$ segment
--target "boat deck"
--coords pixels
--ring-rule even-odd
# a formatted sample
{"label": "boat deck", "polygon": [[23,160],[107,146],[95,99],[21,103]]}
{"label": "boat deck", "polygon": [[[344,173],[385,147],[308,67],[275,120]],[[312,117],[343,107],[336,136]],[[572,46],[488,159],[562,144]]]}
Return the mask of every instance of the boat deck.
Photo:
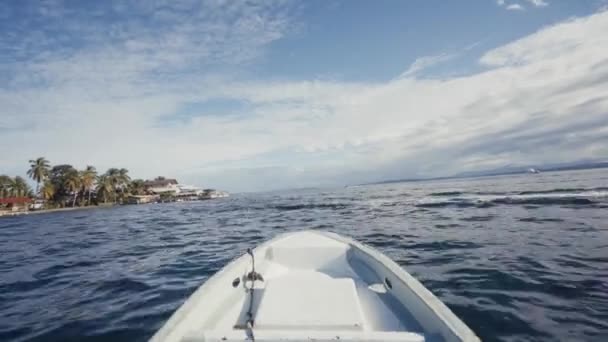
{"label": "boat deck", "polygon": [[173,342],[182,341],[242,341],[246,340],[265,341],[391,341],[400,342],[479,341],[477,337],[442,303],[410,275],[388,258],[368,247],[334,234],[314,232],[299,232],[286,235],[268,242],[229,264],[197,290],[154,337],[153,341]]}
{"label": "boat deck", "polygon": [[[358,260],[347,245],[329,240],[314,241],[313,245],[300,239],[297,243],[288,240],[267,249],[262,260],[257,260],[256,269],[265,279],[254,282],[254,298],[251,310],[254,322],[253,331],[257,335],[266,331],[279,332],[318,331],[347,334],[378,332],[391,332],[393,336],[397,332],[422,333],[423,329],[406,309],[396,301],[385,281],[363,262]],[[236,330],[236,336],[246,333],[246,329],[250,302],[247,297],[233,304],[217,323],[214,330],[225,334],[227,330]],[[405,334],[408,341],[421,340],[412,338],[419,334]],[[244,286],[252,286],[250,282]]]}

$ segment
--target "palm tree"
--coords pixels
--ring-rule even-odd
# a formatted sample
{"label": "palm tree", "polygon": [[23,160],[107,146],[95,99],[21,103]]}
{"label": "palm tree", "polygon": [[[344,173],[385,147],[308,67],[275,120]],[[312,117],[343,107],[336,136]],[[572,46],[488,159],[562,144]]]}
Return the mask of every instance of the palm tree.
{"label": "palm tree", "polygon": [[140,179],[137,179],[132,181],[129,185],[129,192],[134,195],[143,195],[145,192],[145,188],[144,181]]}
{"label": "palm tree", "polygon": [[44,157],[40,157],[34,160],[30,160],[30,169],[27,171],[27,175],[31,178],[37,183],[36,190],[37,195],[39,191],[39,186],[41,182],[45,180],[49,176],[50,165],[48,161]]}
{"label": "palm tree", "polygon": [[121,191],[121,201],[124,201],[125,192],[127,189],[131,180],[130,176],[128,174],[128,170],[124,168],[120,168],[118,172],[118,179],[119,187]]}
{"label": "palm tree", "polygon": [[7,185],[8,193],[8,197],[16,197],[17,195],[17,187],[14,179],[12,178],[10,178],[9,182]]}
{"label": "palm tree", "polygon": [[112,185],[113,199],[115,204],[116,202],[116,191],[118,187],[119,181],[119,169],[115,168],[111,168],[106,171],[106,176],[108,177],[109,181]]}
{"label": "palm tree", "polygon": [[81,181],[83,189],[84,192],[88,193],[88,196],[87,205],[90,205],[91,199],[91,192],[94,187],[96,180],[97,176],[97,172],[94,166],[93,166],[88,165],[86,169],[81,172]]}
{"label": "palm tree", "polygon": [[104,203],[107,203],[107,199],[109,195],[113,192],[114,188],[113,182],[111,178],[111,177],[106,174],[102,175],[97,177],[97,191],[98,197],[100,194],[103,198]]}
{"label": "palm tree", "polygon": [[106,175],[109,179],[113,187],[114,199],[115,204],[117,200],[117,190],[121,190],[122,195],[124,195],[124,191],[128,185],[130,181],[130,177],[128,175],[128,170],[124,168],[119,169],[115,168],[111,168],[107,170]]}
{"label": "palm tree", "polygon": [[41,195],[46,202],[50,201],[53,197],[55,195],[55,191],[56,191],[55,187],[51,181],[47,180],[48,181],[45,181],[41,189]]}
{"label": "palm tree", "polygon": [[65,179],[64,181],[64,185],[67,191],[72,192],[74,197],[73,200],[72,207],[75,207],[76,200],[81,186],[81,181],[78,172],[74,170],[74,171],[67,174]]}
{"label": "palm tree", "polygon": [[12,196],[11,195],[13,184],[13,179],[10,177],[6,175],[0,175],[0,198],[4,198]]}
{"label": "palm tree", "polygon": [[127,185],[130,181],[131,179],[128,174],[129,171],[127,169],[123,168],[121,168],[118,173],[119,173],[119,178],[123,185]]}
{"label": "palm tree", "polygon": [[16,176],[13,182],[13,192],[14,196],[19,197],[24,197],[28,195],[31,191],[28,184],[27,183],[24,178],[20,176]]}

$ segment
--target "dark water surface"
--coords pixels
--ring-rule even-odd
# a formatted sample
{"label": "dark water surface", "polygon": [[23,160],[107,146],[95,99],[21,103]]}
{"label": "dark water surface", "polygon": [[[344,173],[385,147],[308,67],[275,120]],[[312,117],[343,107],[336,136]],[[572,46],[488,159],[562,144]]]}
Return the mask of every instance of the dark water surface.
{"label": "dark water surface", "polygon": [[304,190],[235,196],[215,201],[134,206],[24,216],[0,219],[0,340],[74,341],[79,340],[112,341],[145,341],[198,286],[230,260],[244,253],[245,249],[283,232],[305,229],[323,229],[351,236],[384,252],[416,277],[441,299],[485,341],[608,341],[608,169],[597,170],[354,187],[324,190]]}

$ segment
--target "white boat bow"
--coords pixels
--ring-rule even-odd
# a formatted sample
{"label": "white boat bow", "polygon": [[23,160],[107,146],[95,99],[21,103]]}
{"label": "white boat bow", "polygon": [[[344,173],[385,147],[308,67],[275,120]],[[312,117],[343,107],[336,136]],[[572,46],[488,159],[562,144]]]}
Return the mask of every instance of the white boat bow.
{"label": "white boat bow", "polygon": [[370,247],[336,234],[314,231],[284,234],[266,242],[230,263],[209,279],[184,303],[152,338],[152,342],[198,341],[202,342],[219,341],[401,341],[405,342],[432,341],[479,341],[478,337],[436,297],[407,272],[387,257]]}

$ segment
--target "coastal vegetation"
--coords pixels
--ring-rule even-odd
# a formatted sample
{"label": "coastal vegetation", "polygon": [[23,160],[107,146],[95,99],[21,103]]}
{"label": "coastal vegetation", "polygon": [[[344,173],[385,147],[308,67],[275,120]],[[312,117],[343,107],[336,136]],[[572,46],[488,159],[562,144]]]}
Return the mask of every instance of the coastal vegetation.
{"label": "coastal vegetation", "polygon": [[31,188],[23,177],[17,176],[13,178],[6,175],[0,175],[0,198],[17,197],[33,197],[34,193]]}
{"label": "coastal vegetation", "polygon": [[[193,186],[181,185],[174,179],[162,177],[158,177],[152,180],[132,179],[127,168],[110,168],[101,174],[94,166],[89,165],[80,170],[69,164],[52,165],[45,157],[29,160],[29,168],[25,171],[31,181],[29,185],[26,179],[20,176],[11,177],[7,175],[0,175],[0,216],[24,213],[30,210],[70,210],[70,208],[78,208],[94,206],[110,206],[116,204],[136,204],[201,200],[227,197],[228,193],[211,189],[201,189]],[[30,185],[35,184],[34,190]]]}
{"label": "coastal vegetation", "polygon": [[0,175],[0,199],[15,198],[27,198],[43,200],[45,208],[82,207],[86,206],[125,203],[129,195],[145,195],[144,180],[138,179],[132,180],[127,169],[123,168],[111,168],[100,174],[95,167],[90,165],[83,170],[79,170],[68,164],[52,165],[44,156],[29,161],[30,165],[26,175],[36,183],[35,191],[30,187],[25,179],[19,176],[13,177],[6,175]]}

